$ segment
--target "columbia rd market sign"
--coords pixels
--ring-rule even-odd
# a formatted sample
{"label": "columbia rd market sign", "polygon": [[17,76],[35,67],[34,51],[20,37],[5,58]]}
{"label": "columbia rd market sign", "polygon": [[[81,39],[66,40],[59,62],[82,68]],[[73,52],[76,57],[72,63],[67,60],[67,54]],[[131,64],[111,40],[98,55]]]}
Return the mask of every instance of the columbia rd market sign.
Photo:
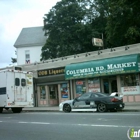
{"label": "columbia rd market sign", "polygon": [[88,77],[95,77],[109,75],[119,74],[128,73],[132,73],[139,72],[140,70],[140,56],[138,54],[134,54],[134,55],[121,56],[119,57],[109,58],[101,60],[90,61],[81,63],[71,64],[66,66],[65,71],[65,78],[66,80],[71,79],[83,78]]}

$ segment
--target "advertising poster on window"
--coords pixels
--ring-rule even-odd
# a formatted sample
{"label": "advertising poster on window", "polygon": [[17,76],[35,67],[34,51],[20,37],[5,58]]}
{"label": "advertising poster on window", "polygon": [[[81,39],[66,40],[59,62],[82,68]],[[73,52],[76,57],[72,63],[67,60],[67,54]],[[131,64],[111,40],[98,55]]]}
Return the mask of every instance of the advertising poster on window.
{"label": "advertising poster on window", "polygon": [[85,82],[81,80],[77,80],[79,81],[76,81],[76,94],[82,94],[86,92]]}
{"label": "advertising poster on window", "polygon": [[68,92],[67,83],[63,83],[62,85],[61,83],[61,98],[68,98]]}
{"label": "advertising poster on window", "polygon": [[128,95],[133,94],[139,94],[140,92],[140,87],[138,86],[130,86],[128,87],[121,87],[121,93],[123,93],[123,95],[127,95],[130,94]]}
{"label": "advertising poster on window", "polygon": [[100,92],[100,82],[99,78],[96,78],[88,80],[88,86],[89,92]]}
{"label": "advertising poster on window", "polygon": [[31,74],[27,74],[26,77],[27,81],[27,85],[30,86],[32,86],[32,81],[33,83],[32,79],[33,81],[32,77],[33,78]]}

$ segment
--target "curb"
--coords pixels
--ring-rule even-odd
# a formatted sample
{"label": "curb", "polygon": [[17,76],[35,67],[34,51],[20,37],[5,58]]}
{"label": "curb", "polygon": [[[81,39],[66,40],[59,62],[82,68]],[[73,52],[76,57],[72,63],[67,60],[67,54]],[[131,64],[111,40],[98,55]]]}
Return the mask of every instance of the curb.
{"label": "curb", "polygon": [[[22,112],[62,112],[64,111],[54,110],[22,110]],[[140,112],[140,110],[138,110],[134,109],[134,110],[129,109],[127,110],[121,110],[116,112]],[[96,112],[96,111],[95,110],[95,112]],[[113,113],[113,112],[112,111],[112,113]]]}
{"label": "curb", "polygon": [[22,112],[61,112],[58,110],[22,110]]}

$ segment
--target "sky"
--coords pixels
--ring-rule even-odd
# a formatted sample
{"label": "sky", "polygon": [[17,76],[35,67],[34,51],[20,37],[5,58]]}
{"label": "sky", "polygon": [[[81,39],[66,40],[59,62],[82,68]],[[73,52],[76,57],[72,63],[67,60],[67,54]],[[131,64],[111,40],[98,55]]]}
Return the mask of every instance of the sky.
{"label": "sky", "polygon": [[43,20],[44,14],[47,14],[50,10],[59,0],[0,0],[0,68],[2,68],[13,65],[11,61],[11,57],[16,58],[16,57],[15,53],[16,49],[14,46],[14,44],[16,41],[22,29],[22,28],[29,27],[43,26]]}

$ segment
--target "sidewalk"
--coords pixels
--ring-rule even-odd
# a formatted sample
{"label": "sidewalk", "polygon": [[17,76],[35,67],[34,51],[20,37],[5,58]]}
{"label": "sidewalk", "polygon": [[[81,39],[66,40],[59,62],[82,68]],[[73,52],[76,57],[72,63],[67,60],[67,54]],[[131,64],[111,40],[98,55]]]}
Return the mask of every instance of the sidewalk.
{"label": "sidewalk", "polygon": [[[28,112],[59,112],[59,106],[52,106],[48,107],[39,107],[27,108],[23,108],[23,111]],[[125,108],[121,111],[124,112],[140,112],[140,103],[125,103]]]}
{"label": "sidewalk", "polygon": [[23,108],[23,110],[21,111],[34,112],[59,112],[59,106],[49,106],[47,107],[39,107],[27,108]]}

